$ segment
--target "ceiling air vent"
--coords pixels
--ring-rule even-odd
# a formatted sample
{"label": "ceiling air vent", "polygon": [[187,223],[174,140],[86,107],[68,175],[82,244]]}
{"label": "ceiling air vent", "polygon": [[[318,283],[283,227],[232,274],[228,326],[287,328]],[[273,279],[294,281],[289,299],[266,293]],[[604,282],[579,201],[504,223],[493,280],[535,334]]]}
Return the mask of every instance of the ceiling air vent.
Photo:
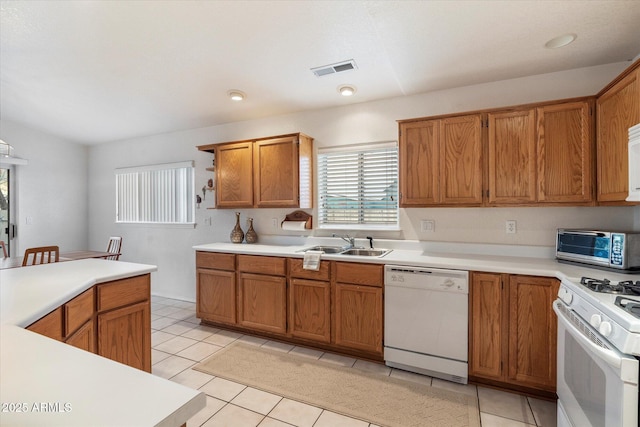
{"label": "ceiling air vent", "polygon": [[328,65],[314,68],[310,70],[318,77],[320,77],[332,74],[358,69],[354,60],[349,60],[338,63]]}

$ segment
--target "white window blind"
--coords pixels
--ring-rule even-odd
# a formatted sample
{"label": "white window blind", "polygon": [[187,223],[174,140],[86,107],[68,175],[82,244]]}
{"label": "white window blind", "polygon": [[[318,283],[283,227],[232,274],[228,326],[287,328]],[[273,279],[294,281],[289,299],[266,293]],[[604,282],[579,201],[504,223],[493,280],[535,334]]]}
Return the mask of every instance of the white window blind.
{"label": "white window blind", "polygon": [[332,226],[347,225],[371,226],[373,228],[397,227],[398,221],[398,151],[396,142],[391,143],[371,144],[318,150],[318,182],[319,206],[318,210],[320,226],[328,229]]}
{"label": "white window blind", "polygon": [[192,161],[116,169],[116,223],[122,223],[194,224],[194,170]]}

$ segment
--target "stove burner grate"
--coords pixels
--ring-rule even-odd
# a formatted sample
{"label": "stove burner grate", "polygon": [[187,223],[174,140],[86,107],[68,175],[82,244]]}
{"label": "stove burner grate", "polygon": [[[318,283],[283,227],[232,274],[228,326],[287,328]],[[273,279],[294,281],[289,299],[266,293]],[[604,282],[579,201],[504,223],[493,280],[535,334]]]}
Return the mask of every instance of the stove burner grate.
{"label": "stove burner grate", "polygon": [[640,301],[635,300],[622,296],[618,296],[615,301],[615,305],[621,308],[627,312],[640,319]]}
{"label": "stove burner grate", "polygon": [[626,290],[626,287],[619,283],[615,284],[611,283],[609,279],[597,279],[586,277],[582,277],[580,283],[585,286],[589,289],[595,292],[603,293],[618,294],[624,294],[631,293]]}

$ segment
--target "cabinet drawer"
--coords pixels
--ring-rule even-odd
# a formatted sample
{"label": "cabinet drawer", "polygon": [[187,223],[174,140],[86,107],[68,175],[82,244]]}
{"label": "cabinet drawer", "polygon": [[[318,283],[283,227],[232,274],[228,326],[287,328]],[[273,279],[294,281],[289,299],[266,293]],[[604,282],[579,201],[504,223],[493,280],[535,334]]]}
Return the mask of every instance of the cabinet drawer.
{"label": "cabinet drawer", "polygon": [[321,261],[319,271],[311,270],[307,270],[303,268],[303,259],[289,259],[289,273],[292,278],[304,278],[316,280],[329,280],[330,276],[330,261]]}
{"label": "cabinet drawer", "polygon": [[103,311],[150,299],[150,274],[138,276],[106,283],[98,285],[97,307],[98,311]]}
{"label": "cabinet drawer", "polygon": [[335,278],[336,282],[376,286],[382,287],[383,283],[383,265],[340,262],[335,262]]}
{"label": "cabinet drawer", "polygon": [[73,299],[64,305],[64,321],[65,323],[64,334],[66,338],[75,332],[75,331],[92,317],[94,313],[94,288],[91,288]]}
{"label": "cabinet drawer", "polygon": [[261,256],[238,255],[237,259],[238,263],[238,271],[282,276],[286,276],[286,258]]}
{"label": "cabinet drawer", "polygon": [[196,266],[202,268],[206,268],[223,270],[232,271],[235,269],[235,255],[233,254],[220,253],[208,252],[196,251]]}

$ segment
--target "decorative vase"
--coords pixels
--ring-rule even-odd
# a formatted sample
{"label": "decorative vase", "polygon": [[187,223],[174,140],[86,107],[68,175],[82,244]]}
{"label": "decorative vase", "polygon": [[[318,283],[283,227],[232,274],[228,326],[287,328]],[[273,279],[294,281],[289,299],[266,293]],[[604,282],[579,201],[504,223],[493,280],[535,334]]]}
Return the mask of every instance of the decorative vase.
{"label": "decorative vase", "polygon": [[240,226],[240,212],[236,212],[236,223],[233,229],[230,234],[230,239],[232,243],[242,243],[242,242],[244,238],[244,233],[241,227]]}
{"label": "decorative vase", "polygon": [[256,243],[258,239],[257,233],[255,231],[253,227],[253,218],[248,218],[249,226],[245,236],[246,242],[250,244],[252,243]]}

